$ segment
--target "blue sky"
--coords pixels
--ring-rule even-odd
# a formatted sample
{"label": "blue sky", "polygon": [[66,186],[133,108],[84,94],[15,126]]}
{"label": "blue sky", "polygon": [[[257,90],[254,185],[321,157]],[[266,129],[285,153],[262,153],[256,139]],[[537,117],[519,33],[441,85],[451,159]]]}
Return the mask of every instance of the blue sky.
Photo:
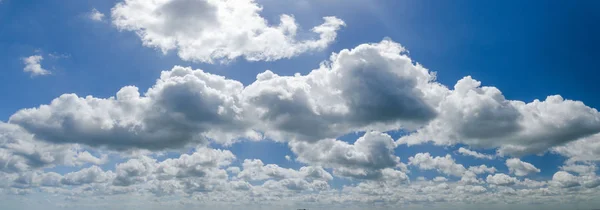
{"label": "blue sky", "polygon": [[[198,69],[238,81],[247,86],[256,81],[257,74],[270,70],[281,76],[306,75],[335,53],[367,43],[378,43],[385,39],[390,39],[406,48],[408,57],[433,72],[437,81],[450,89],[462,78],[470,75],[484,86],[497,87],[506,99],[528,102],[557,94],[566,99],[581,101],[588,109],[600,108],[600,86],[596,85],[599,67],[600,29],[596,26],[600,18],[598,1],[486,1],[464,0],[457,1],[335,0],[322,1],[310,0],[293,1],[259,0],[249,2],[263,6],[259,14],[273,25],[277,25],[281,14],[292,14],[299,27],[299,39],[319,39],[310,29],[322,23],[325,16],[334,16],[346,22],[334,38],[324,49],[310,50],[282,59],[251,61],[240,56],[225,63],[206,63],[183,58],[173,49],[166,53],[155,47],[145,45],[135,31],[116,26],[111,17],[111,11],[121,0],[77,0],[55,1],[23,0],[1,0],[0,6],[0,53],[3,75],[0,79],[0,95],[3,99],[0,108],[0,122],[22,127],[45,144],[69,145],[76,144],[94,156],[108,155],[109,161],[99,164],[104,171],[116,171],[118,166],[138,154],[137,148],[125,151],[103,143],[98,144],[70,140],[63,142],[43,138],[45,134],[35,132],[35,125],[26,124],[37,120],[21,121],[10,118],[21,109],[39,107],[66,93],[74,93],[81,97],[89,95],[98,98],[112,98],[123,86],[136,86],[142,94],[156,83],[162,71],[169,71],[176,65]],[[486,160],[460,154],[456,151],[462,147],[493,156],[508,145],[529,146],[528,139],[503,144],[503,138],[493,138],[485,143],[470,141],[466,134],[464,140],[423,142],[413,145],[400,144],[393,148],[393,155],[399,157],[402,163],[408,164],[408,179],[416,183],[421,175],[429,180],[439,176],[447,176],[451,183],[458,183],[461,177],[453,177],[443,173],[439,165],[428,170],[408,161],[418,153],[428,153],[435,157],[450,154],[455,161],[467,167],[484,164],[506,174],[510,174],[506,161],[513,155]],[[337,176],[340,165],[309,159],[297,160],[302,154],[290,150],[293,139],[261,140],[257,142],[244,138],[240,143],[209,142],[209,147],[231,151],[237,158],[228,166],[241,167],[245,159],[259,159],[266,164],[297,170],[304,166],[320,165],[334,177],[329,182],[333,189],[340,190],[346,186],[354,186],[367,181]],[[597,126],[583,113],[580,121],[574,113],[573,118],[579,122],[574,129],[590,123],[591,130],[572,139],[558,139],[539,154],[531,153],[513,156],[536,167],[540,171],[516,178],[522,181],[526,178],[542,181],[556,181],[556,174],[569,158],[574,160],[580,157],[559,152],[555,148],[579,141],[598,142]],[[49,75],[33,76],[24,71],[23,59],[33,55],[43,56],[41,66],[53,73]],[[42,169],[46,172],[57,172],[62,175],[96,164],[86,163],[78,166],[56,165]],[[594,168],[594,176],[578,174],[579,180],[596,179],[596,157],[586,157],[572,163]],[[165,148],[168,154],[158,159],[179,158],[182,153],[195,154],[194,145],[180,148]],[[339,131],[344,135],[330,136],[352,145],[366,131],[358,129],[359,135]],[[89,15],[93,8],[106,16],[100,21],[92,20]],[[389,133],[394,141],[406,136],[406,132],[379,130]],[[573,113],[577,111],[561,110],[545,115],[553,119],[552,113]],[[600,155],[593,147],[591,153],[582,151],[578,153]],[[559,191],[563,198],[568,199],[573,195]],[[504,189],[485,186],[490,191]],[[485,173],[477,176],[487,182]],[[147,151],[151,157],[156,151]],[[293,160],[285,160],[288,154]],[[531,145],[539,145],[532,140]]]}

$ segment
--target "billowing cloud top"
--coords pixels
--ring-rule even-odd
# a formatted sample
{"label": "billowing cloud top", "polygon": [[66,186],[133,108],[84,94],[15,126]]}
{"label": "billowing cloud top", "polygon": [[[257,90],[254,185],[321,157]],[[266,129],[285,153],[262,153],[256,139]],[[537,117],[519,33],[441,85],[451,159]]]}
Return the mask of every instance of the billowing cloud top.
{"label": "billowing cloud top", "polygon": [[263,8],[253,0],[126,0],[117,4],[112,10],[112,20],[114,25],[121,30],[133,31],[140,37],[145,46],[160,48],[164,53],[170,50],[177,50],[179,56],[184,60],[212,63],[219,60],[226,61],[242,57],[250,61],[270,61],[297,56],[302,53],[324,49],[335,40],[338,30],[346,23],[335,17],[324,17],[324,23],[311,29],[318,38],[304,40],[297,37],[306,37],[297,29],[299,28],[293,16],[287,15],[281,15],[279,25],[275,26],[269,24],[259,13]]}

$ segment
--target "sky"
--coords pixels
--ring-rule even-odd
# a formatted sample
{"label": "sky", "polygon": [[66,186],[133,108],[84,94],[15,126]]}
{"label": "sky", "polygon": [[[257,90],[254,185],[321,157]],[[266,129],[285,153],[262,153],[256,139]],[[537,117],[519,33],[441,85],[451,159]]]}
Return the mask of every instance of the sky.
{"label": "sky", "polygon": [[598,1],[510,1],[282,0],[70,0],[62,1],[0,0],[0,98],[0,208],[5,209],[301,209],[595,209],[600,195],[600,119],[597,77],[600,38]]}

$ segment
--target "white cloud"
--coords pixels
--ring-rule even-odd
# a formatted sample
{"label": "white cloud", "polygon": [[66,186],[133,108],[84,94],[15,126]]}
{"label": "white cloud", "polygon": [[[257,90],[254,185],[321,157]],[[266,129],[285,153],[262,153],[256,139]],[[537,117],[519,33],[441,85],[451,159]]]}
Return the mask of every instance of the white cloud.
{"label": "white cloud", "polygon": [[518,184],[524,186],[528,187],[529,188],[539,188],[543,187],[547,185],[547,182],[545,181],[539,181],[533,180],[526,178],[524,180],[519,182]]}
{"label": "white cloud", "polygon": [[92,155],[92,154],[87,151],[82,151],[77,154],[75,158],[76,160],[79,164],[90,163],[96,165],[102,165],[108,162],[108,157],[106,154],[102,154],[101,157],[97,157]]}
{"label": "white cloud", "polygon": [[139,35],[145,46],[160,48],[164,52],[171,50],[177,50],[179,55],[183,60],[212,63],[216,60],[232,60],[239,57],[243,57],[250,61],[257,61],[261,60],[270,61],[286,58],[290,58],[306,52],[324,49],[334,41],[340,28],[346,24],[336,17],[323,17],[325,22],[321,25],[314,27],[311,31],[319,37],[315,39],[299,39],[305,36],[296,22],[293,16],[287,15],[281,15],[279,25],[275,26],[271,25],[259,14],[263,8],[253,0],[159,0],[155,1],[137,0],[125,0],[112,8],[112,20],[114,25],[121,30],[133,31]]}
{"label": "white cloud", "polygon": [[472,166],[468,168],[468,170],[476,174],[492,173],[491,174],[498,172],[496,171],[498,170],[494,167],[489,167],[485,165],[480,165],[478,166]]}
{"label": "white cloud", "polygon": [[445,182],[449,180],[445,177],[437,176],[439,177],[436,177],[432,180],[435,182]]}
{"label": "white cloud", "polygon": [[24,58],[23,57],[23,61],[25,65],[25,66],[23,70],[25,72],[30,73],[31,76],[37,76],[48,75],[52,73],[48,70],[44,69],[41,65],[41,60],[42,62],[43,58],[41,55],[35,55]]}
{"label": "white cloud", "polygon": [[81,162],[77,155],[88,151],[81,151],[79,147],[72,145],[57,145],[44,142],[35,139],[33,134],[27,132],[18,126],[12,124],[0,122],[0,167],[0,171],[16,173],[57,166],[58,165],[64,165],[71,166],[76,165]]}
{"label": "white cloud", "polygon": [[578,177],[575,176],[567,172],[563,171],[558,171],[553,175],[551,183],[552,184],[556,186],[564,188],[568,188],[575,187],[580,185]]}
{"label": "white cloud", "polygon": [[459,177],[463,176],[463,175],[467,170],[463,165],[457,164],[453,158],[449,154],[443,157],[439,156],[440,157],[433,157],[428,153],[419,153],[414,156],[409,158],[409,165],[419,166],[418,167],[423,170],[437,170],[437,171],[445,174],[454,176]]}
{"label": "white cloud", "polygon": [[287,168],[282,168],[274,164],[270,164],[264,165],[262,161],[257,159],[253,160],[247,160],[249,159],[243,161],[243,170],[237,174],[237,177],[248,181],[258,181],[270,179],[278,180],[291,179],[297,179],[306,180],[304,179],[315,180],[330,181],[334,178],[330,174],[320,167],[311,166],[305,167],[300,168],[299,170],[295,170]]}
{"label": "white cloud", "polygon": [[486,181],[490,184],[496,185],[499,186],[507,186],[516,185],[514,184],[518,183],[518,179],[502,173],[497,173],[499,174],[489,175],[487,176]]}
{"label": "white cloud", "polygon": [[564,145],[558,146],[553,148],[552,151],[569,158],[569,161],[573,162],[576,161],[600,161],[600,134],[596,134],[591,136],[580,139],[576,141],[570,142]]}
{"label": "white cloud", "polygon": [[484,154],[461,147],[462,148],[459,148],[458,152],[463,155],[467,156],[471,156],[480,159],[490,159],[488,160],[494,159],[494,156],[492,155],[488,155]]}
{"label": "white cloud", "polygon": [[581,175],[588,175],[595,174],[595,173],[597,170],[597,168],[595,164],[576,164],[571,162],[567,162],[566,164],[560,167],[560,169],[564,171],[568,171],[577,173]]}
{"label": "white cloud", "polygon": [[351,50],[344,50],[332,55],[329,61],[323,63],[320,67],[306,75],[286,76],[279,76],[270,71],[259,74],[256,81],[243,90],[243,100],[249,103],[248,112],[257,114],[260,121],[257,125],[262,125],[266,136],[273,139],[284,139],[314,141],[326,138],[335,138],[351,132],[375,130],[384,131],[415,127],[435,117],[435,110],[429,104],[437,99],[444,88],[433,81],[436,75],[419,65],[415,65],[411,59],[405,55],[403,47],[389,40],[384,40],[380,43],[360,45]]}
{"label": "white cloud", "polygon": [[314,143],[295,141],[289,143],[291,149],[297,156],[297,161],[314,165],[318,165],[333,169],[335,175],[360,179],[379,179],[382,175],[381,169],[398,167],[401,159],[393,154],[393,150],[395,147],[394,141],[389,135],[377,132],[368,132],[353,143],[349,144],[343,141],[331,139],[322,140]]}
{"label": "white cloud", "polygon": [[437,109],[440,115],[426,126],[411,135],[400,138],[398,143],[415,144],[431,141],[437,144],[444,145],[459,143],[467,144],[473,147],[498,148],[501,155],[519,155],[541,153],[552,147],[573,141],[586,136],[600,132],[600,114],[596,109],[588,107],[579,101],[566,100],[557,95],[548,96],[545,101],[535,100],[529,103],[512,100],[506,100],[500,91],[494,87],[481,87],[481,83],[469,77],[465,77],[457,82],[453,90],[448,93],[441,101]]}
{"label": "white cloud", "polygon": [[94,21],[103,21],[103,20],[105,16],[104,14],[99,11],[95,8],[94,7],[88,15],[89,18]]}
{"label": "white cloud", "polygon": [[127,186],[148,181],[150,176],[156,168],[156,160],[152,159],[148,157],[143,156],[135,159],[130,159],[126,162],[117,165],[115,170],[116,176],[113,182],[114,185],[121,186]]}
{"label": "white cloud", "polygon": [[507,159],[505,163],[507,167],[508,167],[511,174],[515,174],[517,176],[526,176],[533,173],[539,173],[541,170],[537,168],[533,165],[529,163],[519,160],[521,159],[515,158],[510,158],[512,159]]}
{"label": "white cloud", "polygon": [[141,96],[136,87],[127,86],[118,91],[115,97],[106,98],[80,97],[74,94],[65,94],[55,99],[48,105],[43,105],[38,108],[24,109],[19,111],[10,117],[10,122],[19,125],[33,133],[39,138],[53,143],[80,143],[92,146],[121,150],[140,148],[154,150],[169,148],[178,148],[192,143],[201,144],[206,143],[206,137],[226,142],[238,137],[257,138],[255,133],[248,129],[241,111],[239,95],[243,87],[241,83],[201,71],[180,67],[175,67],[170,71],[164,71],[155,85],[146,92],[145,96]]}
{"label": "white cloud", "polygon": [[101,169],[97,166],[93,166],[80,170],[81,171],[72,172],[65,174],[61,182],[62,184],[69,185],[80,185],[94,183],[103,183],[111,181],[115,176],[111,171],[106,172]]}

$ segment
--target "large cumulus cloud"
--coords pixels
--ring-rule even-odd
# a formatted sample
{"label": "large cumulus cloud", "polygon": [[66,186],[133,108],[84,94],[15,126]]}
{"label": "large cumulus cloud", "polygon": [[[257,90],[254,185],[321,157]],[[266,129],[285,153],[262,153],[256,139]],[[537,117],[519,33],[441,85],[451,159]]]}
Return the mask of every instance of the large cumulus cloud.
{"label": "large cumulus cloud", "polygon": [[242,112],[239,101],[239,94],[243,87],[241,83],[219,76],[188,68],[175,67],[170,71],[164,71],[155,85],[142,96],[136,87],[126,86],[117,92],[116,97],[104,98],[96,98],[92,96],[80,97],[74,94],[65,94],[53,100],[50,104],[30,109],[23,109],[11,116],[10,122],[21,126],[41,139],[55,143],[77,143],[119,150],[138,148],[154,150],[169,148],[180,148],[191,142],[198,144],[206,143],[206,138],[212,138],[223,141],[228,141],[235,136],[244,136],[247,131],[250,138],[256,137],[253,132],[248,130],[243,119]]}

